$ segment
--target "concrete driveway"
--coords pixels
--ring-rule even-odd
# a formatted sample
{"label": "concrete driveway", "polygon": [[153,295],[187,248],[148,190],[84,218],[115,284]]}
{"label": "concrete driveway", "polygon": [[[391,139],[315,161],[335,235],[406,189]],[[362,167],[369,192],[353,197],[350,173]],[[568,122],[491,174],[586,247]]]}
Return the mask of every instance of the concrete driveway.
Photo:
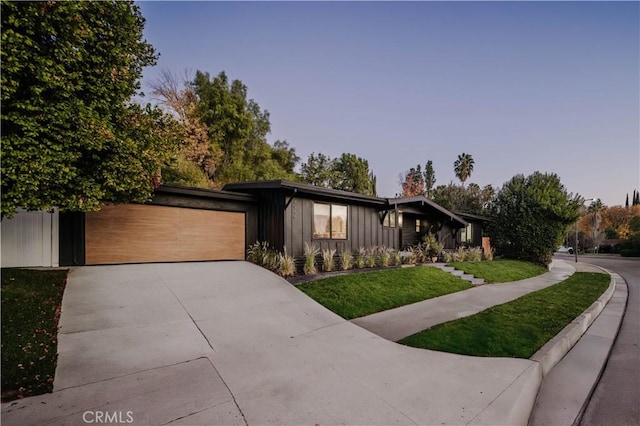
{"label": "concrete driveway", "polygon": [[540,381],[540,365],[530,360],[468,357],[412,348],[393,343],[335,315],[274,274],[247,262],[212,262],[206,263],[99,266],[72,269],[63,302],[54,393],[2,405],[3,425],[81,424],[116,415],[125,423],[150,424],[392,424],[526,424]]}

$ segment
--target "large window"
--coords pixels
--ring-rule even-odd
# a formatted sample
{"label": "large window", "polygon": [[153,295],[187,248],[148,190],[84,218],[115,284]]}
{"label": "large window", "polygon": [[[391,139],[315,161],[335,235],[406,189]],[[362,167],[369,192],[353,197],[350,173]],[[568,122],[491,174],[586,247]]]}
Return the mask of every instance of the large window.
{"label": "large window", "polygon": [[313,203],[313,210],[314,217],[313,224],[313,238],[318,239],[347,239],[347,206],[331,204]]}

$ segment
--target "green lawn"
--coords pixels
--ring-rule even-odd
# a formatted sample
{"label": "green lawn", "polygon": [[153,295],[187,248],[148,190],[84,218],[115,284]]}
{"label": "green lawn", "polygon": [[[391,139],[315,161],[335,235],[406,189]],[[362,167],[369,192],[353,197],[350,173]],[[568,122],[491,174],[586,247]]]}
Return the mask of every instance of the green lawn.
{"label": "green lawn", "polygon": [[480,356],[529,358],[539,349],[592,304],[608,287],[610,280],[609,275],[598,273],[575,273],[573,276],[553,286],[534,292],[508,303],[496,306],[474,315],[440,325],[405,338],[398,342],[409,346],[467,355]]}
{"label": "green lawn", "polygon": [[469,283],[440,270],[430,267],[413,267],[369,272],[355,273],[339,276],[330,277],[305,283],[297,287],[324,306],[346,319],[351,319],[409,304],[439,296],[467,289],[472,287]]}
{"label": "green lawn", "polygon": [[523,261],[502,259],[480,262],[455,262],[448,264],[468,274],[471,274],[478,278],[482,278],[488,283],[499,283],[516,281],[536,276],[549,271],[544,267]]}
{"label": "green lawn", "polygon": [[2,340],[1,344],[2,360],[1,370],[2,394],[2,401],[40,394],[52,391],[57,355],[57,328],[62,297],[66,282],[67,270],[41,271],[21,269],[2,269],[1,298],[2,307],[1,316]]}

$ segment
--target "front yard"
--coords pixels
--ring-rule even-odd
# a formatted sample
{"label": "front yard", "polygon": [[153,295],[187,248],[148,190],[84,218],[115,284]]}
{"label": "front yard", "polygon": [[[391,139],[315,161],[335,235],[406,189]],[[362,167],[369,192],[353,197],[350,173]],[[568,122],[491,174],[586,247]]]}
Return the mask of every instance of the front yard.
{"label": "front yard", "polygon": [[530,358],[533,354],[590,306],[608,287],[611,278],[607,274],[578,272],[569,278],[557,284],[524,296],[511,302],[496,306],[474,315],[443,324],[402,339],[399,343],[414,347],[474,356],[507,357]]}
{"label": "front yard", "polygon": [[298,286],[298,288],[324,306],[346,319],[352,319],[451,293],[468,289],[473,286],[457,277],[432,267],[412,267],[369,272],[353,273],[316,280]]}
{"label": "front yard", "polygon": [[67,270],[50,271],[19,269],[2,269],[1,301],[2,341],[1,345],[2,359],[1,373],[2,377],[2,402],[52,391],[57,357],[57,329],[62,297],[66,282]]}

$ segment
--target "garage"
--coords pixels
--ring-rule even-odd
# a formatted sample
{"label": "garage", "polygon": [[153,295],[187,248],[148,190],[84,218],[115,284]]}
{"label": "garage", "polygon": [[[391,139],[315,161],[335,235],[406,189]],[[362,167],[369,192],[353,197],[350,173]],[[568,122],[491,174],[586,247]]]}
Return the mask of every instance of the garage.
{"label": "garage", "polygon": [[244,260],[245,242],[245,214],[241,212],[229,212],[166,206],[129,204],[127,205],[106,205],[99,212],[87,213],[85,221],[85,236],[86,264],[165,262],[219,260]]}

